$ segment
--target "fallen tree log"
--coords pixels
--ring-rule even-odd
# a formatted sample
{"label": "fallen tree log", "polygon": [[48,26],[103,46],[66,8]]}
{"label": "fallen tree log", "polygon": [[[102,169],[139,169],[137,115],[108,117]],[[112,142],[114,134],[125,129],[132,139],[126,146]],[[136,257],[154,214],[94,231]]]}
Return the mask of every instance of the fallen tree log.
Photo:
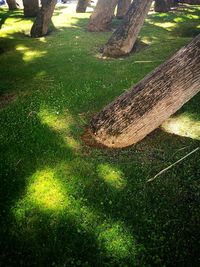
{"label": "fallen tree log", "polygon": [[191,43],[181,49],[167,61],[161,65],[148,75],[130,90],[120,96],[91,119],[90,128],[91,132],[97,142],[109,147],[125,147],[136,143],[142,139],[148,134],[162,124],[165,120],[179,109],[185,103],[200,91],[200,35],[198,35]]}

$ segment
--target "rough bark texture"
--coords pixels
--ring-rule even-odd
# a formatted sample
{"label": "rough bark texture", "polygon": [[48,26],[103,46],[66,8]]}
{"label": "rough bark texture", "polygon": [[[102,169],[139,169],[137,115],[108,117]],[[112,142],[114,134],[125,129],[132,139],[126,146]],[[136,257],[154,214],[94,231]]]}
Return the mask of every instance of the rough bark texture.
{"label": "rough bark texture", "polygon": [[35,21],[32,27],[31,32],[31,37],[41,37],[47,34],[48,30],[48,27],[51,20],[51,18],[53,14],[57,0],[42,0],[41,5],[42,3],[42,5],[38,13]]}
{"label": "rough bark texture", "polygon": [[94,11],[91,16],[89,21],[88,28],[89,31],[93,31],[97,32],[102,31],[107,31],[109,28],[111,22],[114,15],[115,8],[118,0],[98,0],[97,4]]}
{"label": "rough bark texture", "polygon": [[146,16],[151,6],[152,0],[134,0],[132,4],[130,6],[128,11],[121,24],[112,35],[105,46],[104,45],[103,54],[104,56],[117,57],[125,55],[131,52],[132,49],[135,43],[139,33],[143,25]]}
{"label": "rough bark texture", "polygon": [[125,147],[133,144],[139,141],[165,121],[170,116],[174,113],[185,103],[200,91],[200,34],[189,44],[181,49],[167,61],[152,72],[130,90],[124,93],[104,109],[91,120],[90,128],[94,137],[98,142],[110,147]]}
{"label": "rough bark texture", "polygon": [[128,10],[130,6],[131,2],[131,0],[118,0],[117,13],[116,17],[119,19],[122,19],[124,17]]}
{"label": "rough bark texture", "polygon": [[82,13],[86,12],[87,7],[89,4],[90,0],[79,0],[77,4],[76,11],[78,13]]}
{"label": "rough bark texture", "polygon": [[39,10],[39,1],[37,0],[23,0],[24,12],[24,16],[27,17],[35,17],[37,14]]}
{"label": "rough bark texture", "polygon": [[170,0],[155,0],[155,4],[154,6],[155,12],[166,12],[170,11],[171,4]]}
{"label": "rough bark texture", "polygon": [[17,5],[15,0],[6,0],[8,6],[10,11],[15,10],[17,9]]}

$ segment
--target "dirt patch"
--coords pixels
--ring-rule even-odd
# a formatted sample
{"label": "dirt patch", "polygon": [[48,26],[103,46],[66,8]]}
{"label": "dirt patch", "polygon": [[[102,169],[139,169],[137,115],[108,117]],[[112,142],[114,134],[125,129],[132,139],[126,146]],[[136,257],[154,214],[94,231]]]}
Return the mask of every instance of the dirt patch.
{"label": "dirt patch", "polygon": [[16,94],[12,93],[4,93],[6,94],[1,94],[0,97],[0,109],[4,108],[5,107],[15,100],[16,98]]}
{"label": "dirt patch", "polygon": [[97,142],[94,137],[94,136],[89,128],[87,128],[89,127],[85,128],[83,135],[82,134],[81,139],[87,146],[99,148],[107,148],[106,146],[102,144]]}

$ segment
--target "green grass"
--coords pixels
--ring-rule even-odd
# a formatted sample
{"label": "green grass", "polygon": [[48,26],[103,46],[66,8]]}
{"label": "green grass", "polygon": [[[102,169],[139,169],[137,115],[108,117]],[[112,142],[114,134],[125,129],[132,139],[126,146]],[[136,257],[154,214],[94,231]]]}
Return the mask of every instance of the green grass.
{"label": "green grass", "polygon": [[111,59],[103,60],[98,57],[98,50],[108,39],[110,33],[90,33],[85,31],[90,13],[76,15],[68,8],[56,10],[53,22],[57,30],[50,35],[39,39],[30,39],[28,35],[32,21],[23,18],[22,11],[8,12],[4,9],[0,9],[0,50],[0,76],[1,98],[5,104],[0,110],[1,169],[0,192],[1,190],[0,260],[1,266],[58,266],[110,266],[199,266],[200,234],[199,195],[200,183],[200,152],[196,153],[149,184],[145,182],[164,168],[182,157],[200,145],[200,94],[197,95],[159,129],[134,146],[124,149],[113,150],[88,147],[81,141],[81,134],[93,115],[125,90],[137,82],[181,47],[186,44],[200,31],[199,20],[200,8],[195,6],[186,10],[164,14],[151,14],[147,19],[140,35],[140,39],[149,45],[146,49],[123,59]]}

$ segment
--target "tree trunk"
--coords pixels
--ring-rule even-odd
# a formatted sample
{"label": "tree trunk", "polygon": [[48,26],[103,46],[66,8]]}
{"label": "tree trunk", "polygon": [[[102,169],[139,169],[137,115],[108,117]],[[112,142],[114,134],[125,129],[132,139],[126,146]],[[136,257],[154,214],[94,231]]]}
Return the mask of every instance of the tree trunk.
{"label": "tree trunk", "polygon": [[91,16],[90,19],[88,26],[88,30],[91,31],[99,32],[100,31],[107,31],[109,28],[111,22],[114,15],[115,8],[118,0],[98,0],[97,4],[94,11]]}
{"label": "tree trunk", "polygon": [[116,17],[119,19],[122,19],[124,17],[128,10],[131,3],[131,0],[118,0],[117,13]]}
{"label": "tree trunk", "polygon": [[146,16],[151,6],[152,0],[134,0],[124,18],[124,19],[121,24],[112,35],[105,46],[104,45],[103,54],[104,56],[117,57],[125,55],[131,52],[132,49],[135,43],[139,33],[143,25]]}
{"label": "tree trunk", "polygon": [[37,14],[39,10],[39,1],[37,0],[23,0],[24,12],[24,16],[27,17],[35,17]]}
{"label": "tree trunk", "polygon": [[170,0],[155,0],[155,4],[154,6],[155,12],[166,12],[170,11],[170,7],[171,5]]}
{"label": "tree trunk", "polygon": [[184,104],[200,91],[200,35],[198,35],[190,44],[182,48],[173,56],[171,58],[148,75],[134,87],[120,96],[118,98],[105,108],[91,120],[90,128],[94,137],[98,142],[110,147],[125,147],[138,142],[164,122],[167,118],[177,111]]}
{"label": "tree trunk", "polygon": [[179,2],[178,0],[169,0],[170,7],[177,7]]}
{"label": "tree trunk", "polygon": [[82,13],[86,12],[87,7],[90,1],[91,0],[79,0],[77,4],[76,11],[78,13]]}
{"label": "tree trunk", "polygon": [[10,11],[15,10],[17,9],[17,5],[15,0],[6,0],[8,6]]}
{"label": "tree trunk", "polygon": [[41,37],[46,35],[48,31],[48,27],[51,20],[51,18],[53,14],[57,0],[42,0],[41,5],[42,3],[42,5],[38,13],[35,21],[32,27],[31,32],[31,37]]}

